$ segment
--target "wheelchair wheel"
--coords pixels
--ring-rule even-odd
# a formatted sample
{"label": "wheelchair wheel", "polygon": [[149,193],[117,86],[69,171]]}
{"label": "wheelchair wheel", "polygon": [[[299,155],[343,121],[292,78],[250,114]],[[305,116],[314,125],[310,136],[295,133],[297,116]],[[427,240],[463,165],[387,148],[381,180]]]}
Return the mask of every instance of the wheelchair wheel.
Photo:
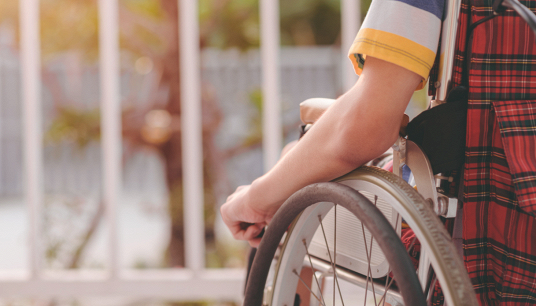
{"label": "wheelchair wheel", "polygon": [[[373,167],[362,167],[332,183],[314,184],[299,191],[285,202],[270,224],[258,249],[247,286],[244,305],[429,305],[437,282],[441,285],[446,305],[478,305],[473,289],[462,262],[458,256],[446,230],[427,202],[414,189],[392,173]],[[411,227],[416,237],[409,248],[413,247],[416,238],[420,241],[421,251],[417,270],[399,236],[402,218]],[[324,243],[321,249],[319,241]]]}

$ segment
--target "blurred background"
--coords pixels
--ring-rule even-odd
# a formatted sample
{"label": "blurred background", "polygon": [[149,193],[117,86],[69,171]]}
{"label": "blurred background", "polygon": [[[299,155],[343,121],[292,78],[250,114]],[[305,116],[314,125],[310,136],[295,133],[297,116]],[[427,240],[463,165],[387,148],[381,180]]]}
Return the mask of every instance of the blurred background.
{"label": "blurred background", "polygon": [[[184,267],[183,164],[180,124],[181,118],[178,0],[119,0],[118,17],[120,49],[121,157],[121,184],[117,209],[117,236],[118,264],[122,270],[173,270]],[[101,95],[99,61],[99,10],[97,0],[41,0],[39,5],[41,90],[43,189],[38,243],[42,249],[41,268],[47,271],[105,271],[110,268],[102,183]],[[204,262],[206,268],[245,268],[248,244],[234,241],[218,216],[220,205],[237,186],[247,184],[263,173],[262,126],[263,99],[261,81],[262,71],[260,45],[260,9],[258,0],[198,0],[200,38],[204,222],[205,253]],[[298,138],[299,102],[312,97],[334,98],[343,93],[342,66],[351,62],[344,62],[341,47],[341,0],[294,0],[279,2],[281,117],[284,143]],[[21,87],[20,16],[19,0],[0,0],[0,273],[2,281],[12,284],[19,272],[29,270],[31,248],[28,243],[29,211],[25,202],[23,111]],[[0,296],[0,305],[232,305],[240,301],[226,298],[186,302],[176,297],[56,297],[45,298],[26,295],[22,289],[14,296]],[[413,116],[426,106],[426,92],[416,92],[407,112]],[[363,18],[371,0],[359,1]]]}

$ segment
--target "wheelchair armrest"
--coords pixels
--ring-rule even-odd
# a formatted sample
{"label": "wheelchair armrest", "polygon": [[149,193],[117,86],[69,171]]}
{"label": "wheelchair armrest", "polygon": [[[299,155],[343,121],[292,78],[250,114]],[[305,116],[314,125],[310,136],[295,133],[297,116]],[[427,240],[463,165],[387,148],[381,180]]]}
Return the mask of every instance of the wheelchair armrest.
{"label": "wheelchair armrest", "polygon": [[335,99],[319,98],[313,98],[303,101],[300,105],[300,118],[303,124],[311,124],[315,123],[326,110],[336,101]]}

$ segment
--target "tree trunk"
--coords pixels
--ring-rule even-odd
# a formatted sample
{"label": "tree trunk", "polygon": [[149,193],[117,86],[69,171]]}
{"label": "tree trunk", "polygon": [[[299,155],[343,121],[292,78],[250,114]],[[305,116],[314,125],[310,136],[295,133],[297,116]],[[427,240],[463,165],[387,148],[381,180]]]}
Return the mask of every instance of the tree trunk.
{"label": "tree trunk", "polygon": [[[167,143],[162,146],[162,154],[165,161],[167,186],[169,191],[169,212],[171,220],[170,238],[167,257],[169,266],[174,267],[180,267],[184,266],[184,244],[182,184],[182,156],[181,135],[180,131],[174,133]],[[180,117],[181,112],[180,107],[180,68],[179,55],[178,6],[178,0],[161,0],[162,6],[167,15],[170,30],[169,40],[167,43],[167,51],[162,60],[163,68],[162,85],[169,87],[169,94],[166,109],[172,116]]]}
{"label": "tree trunk", "polygon": [[[217,182],[222,180],[224,176],[223,166],[225,162],[225,158],[215,146],[214,139],[222,118],[222,114],[215,97],[205,90],[202,95],[203,164],[205,228],[205,237],[208,248],[213,248],[215,244],[214,227],[214,221],[216,214]],[[167,187],[169,191],[169,212],[171,221],[170,238],[167,257],[169,266],[174,267],[184,267],[184,228],[183,215],[182,156],[181,131],[175,131],[171,137],[160,149],[165,162]],[[180,84],[179,39],[178,0],[161,0],[163,9],[168,15],[168,24],[170,28],[167,50],[161,62],[161,66],[163,70],[161,85],[169,87],[169,94],[166,109],[173,118],[180,118],[181,113],[180,100]]]}

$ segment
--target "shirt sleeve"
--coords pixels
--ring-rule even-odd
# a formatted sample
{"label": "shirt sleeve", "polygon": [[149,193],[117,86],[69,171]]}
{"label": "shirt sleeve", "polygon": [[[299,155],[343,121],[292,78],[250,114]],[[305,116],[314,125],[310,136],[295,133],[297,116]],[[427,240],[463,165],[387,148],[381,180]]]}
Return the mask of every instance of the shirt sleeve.
{"label": "shirt sleeve", "polygon": [[433,65],[438,46],[441,29],[441,22],[444,6],[444,0],[373,0],[362,26],[349,51],[349,57],[353,64],[356,73],[360,75],[367,55],[396,64],[420,75],[422,80],[417,89],[423,88]]}

